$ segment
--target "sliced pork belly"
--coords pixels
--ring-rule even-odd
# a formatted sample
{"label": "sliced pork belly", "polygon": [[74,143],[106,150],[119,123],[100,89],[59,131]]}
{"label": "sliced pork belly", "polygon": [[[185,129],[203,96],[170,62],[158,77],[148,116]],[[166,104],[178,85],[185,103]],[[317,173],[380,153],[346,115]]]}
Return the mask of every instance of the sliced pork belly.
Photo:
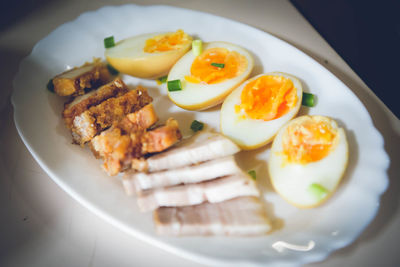
{"label": "sliced pork belly", "polygon": [[161,152],[172,146],[181,140],[182,136],[179,127],[178,123],[174,118],[170,118],[166,121],[165,125],[161,125],[153,129],[147,131],[142,135],[141,140],[141,154],[145,155],[149,153],[154,153]]}
{"label": "sliced pork belly", "polygon": [[240,197],[217,203],[205,203],[193,206],[177,207],[165,207],[157,209],[154,213],[154,220],[157,233],[163,235],[181,236],[194,235],[219,235],[242,236],[249,236],[264,235],[269,233],[271,229],[271,225],[263,205],[259,199],[255,197]]}
{"label": "sliced pork belly", "polygon": [[205,202],[215,203],[241,196],[259,196],[259,192],[254,181],[246,174],[242,172],[240,173],[200,183],[181,185],[171,187],[161,188],[139,192],[137,196],[137,202],[140,210],[143,212],[154,210],[160,207],[182,206],[195,205]]}
{"label": "sliced pork belly", "polygon": [[127,173],[123,178],[123,185],[127,194],[130,195],[134,192],[139,192],[144,190],[189,183],[196,183],[241,172],[241,170],[237,165],[234,156],[227,156],[219,159],[208,161],[195,165],[185,166],[180,168],[151,173],[141,173],[143,172]]}
{"label": "sliced pork belly", "polygon": [[65,122],[67,128],[71,129],[75,116],[79,115],[90,107],[95,106],[108,99],[112,97],[118,97],[128,92],[128,88],[125,84],[120,78],[116,78],[111,82],[104,85],[86,94],[75,97],[72,101],[64,105],[64,109],[62,115]]}
{"label": "sliced pork belly", "polygon": [[126,115],[130,113],[135,112],[148,104],[152,102],[152,98],[148,95],[146,88],[139,87],[134,90],[132,90],[121,96],[110,98],[95,106],[90,107],[90,108],[74,118],[73,122],[72,131],[73,138],[75,142],[82,145],[90,140],[99,133],[113,124],[121,120]]}
{"label": "sliced pork belly", "polygon": [[52,81],[54,88],[55,93],[61,96],[71,96],[82,95],[85,93],[85,89],[96,88],[110,81],[111,80],[111,76],[108,69],[106,64],[100,61],[100,59],[95,59],[93,63],[86,63],[80,67],[77,67],[70,70],[64,72],[54,77]]}
{"label": "sliced pork belly", "polygon": [[140,159],[132,161],[132,168],[139,171],[154,172],[168,169],[172,169],[194,164],[234,154],[240,151],[239,147],[229,139],[220,134],[214,133],[208,133],[204,132],[196,135],[186,140],[170,150],[164,152],[150,157],[144,160]]}
{"label": "sliced pork belly", "polygon": [[153,129],[145,130],[153,125],[158,119],[151,103],[140,110],[134,113],[128,115],[109,129],[103,132],[91,140],[90,146],[94,154],[99,158],[103,158],[103,168],[110,176],[115,175],[131,166],[132,159],[141,157],[150,152],[160,152],[170,147],[181,139],[181,135],[178,124],[174,119],[167,120],[166,124]]}
{"label": "sliced pork belly", "polygon": [[95,156],[103,159],[103,169],[110,175],[115,175],[125,168],[129,167],[132,158],[142,156],[141,152],[140,137],[146,129],[150,127],[157,122],[158,118],[152,104],[149,104],[138,111],[128,114],[118,122],[114,124],[111,128],[104,131],[99,135],[95,136],[90,143],[90,147]]}
{"label": "sliced pork belly", "polygon": [[135,112],[127,114],[124,119],[117,123],[117,125],[122,128],[121,129],[127,133],[131,133],[136,131],[138,129],[146,129],[152,126],[158,121],[158,117],[154,109],[153,104],[150,103],[139,110]]}

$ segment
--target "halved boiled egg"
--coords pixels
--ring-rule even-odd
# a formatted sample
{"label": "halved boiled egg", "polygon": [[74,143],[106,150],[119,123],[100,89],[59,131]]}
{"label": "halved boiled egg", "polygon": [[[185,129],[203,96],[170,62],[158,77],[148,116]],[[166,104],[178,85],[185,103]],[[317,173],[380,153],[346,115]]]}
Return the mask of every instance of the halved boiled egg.
{"label": "halved boiled egg", "polygon": [[145,34],[125,39],[116,43],[116,46],[106,49],[105,56],[109,64],[122,73],[142,78],[157,78],[166,75],[174,64],[191,48],[192,37],[187,34],[182,30],[179,30],[175,32]]}
{"label": "halved boiled egg", "polygon": [[192,110],[202,110],[216,105],[222,102],[228,94],[248,77],[254,66],[254,60],[250,53],[245,49],[239,46],[225,42],[211,42],[203,44],[203,50],[201,54],[196,56],[190,51],[183,56],[173,67],[168,76],[168,81],[180,80],[182,86],[182,90],[176,91],[169,91],[168,95],[172,102],[185,109]]}
{"label": "halved boiled egg", "polygon": [[348,145],[345,132],[343,128],[339,128],[336,122],[332,119],[322,116],[301,116],[291,121],[280,130],[274,140],[272,145],[270,157],[268,163],[270,178],[272,184],[277,193],[290,203],[301,208],[311,208],[319,205],[328,199],[336,189],[343,175],[347,165],[348,159]]}
{"label": "halved boiled egg", "polygon": [[221,108],[220,123],[221,132],[226,136],[230,138],[243,149],[254,149],[265,145],[271,141],[281,127],[296,115],[300,107],[302,98],[302,86],[299,80],[290,74],[276,72],[258,75],[246,81],[231,93],[225,100]]}

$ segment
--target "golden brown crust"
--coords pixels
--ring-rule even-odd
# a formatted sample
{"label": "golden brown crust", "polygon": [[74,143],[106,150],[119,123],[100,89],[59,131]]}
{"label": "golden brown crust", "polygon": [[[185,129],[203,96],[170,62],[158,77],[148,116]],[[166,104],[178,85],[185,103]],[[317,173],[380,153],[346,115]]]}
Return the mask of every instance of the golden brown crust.
{"label": "golden brown crust", "polygon": [[130,161],[134,158],[141,157],[141,137],[147,128],[151,127],[158,119],[151,103],[138,111],[134,113],[129,114],[119,121],[114,123],[112,127],[108,130],[95,137],[91,142],[91,148],[93,153],[104,160],[103,169],[110,175],[114,175],[116,174],[125,168],[130,166]]}
{"label": "golden brown crust", "polygon": [[148,94],[146,89],[142,87],[139,87],[134,90],[132,90],[121,96],[108,99],[95,106],[90,107],[90,108],[74,118],[72,127],[71,128],[75,142],[82,145],[92,139],[97,134],[123,119],[126,114],[137,111],[146,105],[152,102],[152,98]]}
{"label": "golden brown crust", "polygon": [[115,175],[122,170],[124,166],[123,161],[131,157],[131,155],[134,155],[136,151],[134,151],[135,145],[133,145],[134,141],[127,135],[121,135],[121,129],[117,128],[113,128],[105,135],[101,137],[101,140],[97,140],[104,145],[100,154],[102,155],[104,160],[103,165],[104,170],[110,175]]}
{"label": "golden brown crust", "polygon": [[[78,99],[74,99],[74,100],[64,105],[64,109],[62,115],[63,118],[67,127],[70,129],[72,128],[73,119],[89,108],[93,106],[97,105],[106,100],[112,97],[118,97],[128,92],[128,88],[125,84],[120,78],[116,78],[111,82],[102,86],[92,93],[87,97],[75,104]],[[76,98],[82,98],[86,96],[79,96]]]}
{"label": "golden brown crust", "polygon": [[92,116],[96,118],[96,124],[102,129],[104,129],[111,126],[113,122],[121,120],[125,115],[129,113],[134,112],[140,109],[144,106],[152,102],[152,98],[148,94],[146,89],[142,87],[137,87],[136,89],[129,92],[121,96],[116,98],[112,98],[108,99],[100,104],[92,107],[88,110]]}
{"label": "golden brown crust", "polygon": [[[173,119],[169,119],[166,124],[151,130],[145,130],[155,123],[157,119],[154,115],[155,114],[152,105],[148,105],[132,115],[127,116],[118,123],[113,125],[109,130],[103,132],[91,141],[91,148],[94,153],[104,160],[103,169],[110,175],[115,175],[121,171],[131,167],[132,161],[149,153],[160,152],[168,148],[180,140],[182,136],[179,130],[178,123]],[[137,121],[130,121],[129,117],[136,117]]]}
{"label": "golden brown crust", "polygon": [[148,104],[138,111],[134,113],[127,114],[126,117],[132,124],[132,125],[136,125],[140,128],[146,129],[148,128],[156,122],[158,121],[158,118],[156,113],[152,104]]}
{"label": "golden brown crust", "polygon": [[73,96],[82,95],[85,93],[85,89],[91,88],[95,88],[110,81],[111,77],[106,64],[100,61],[100,59],[94,59],[93,63],[86,63],[83,65],[64,72],[54,77],[52,81],[54,88],[55,93],[61,96]]}
{"label": "golden brown crust", "polygon": [[142,137],[142,154],[154,153],[163,151],[178,142],[182,137],[177,121],[173,118],[169,118],[164,126],[161,126],[145,133]]}

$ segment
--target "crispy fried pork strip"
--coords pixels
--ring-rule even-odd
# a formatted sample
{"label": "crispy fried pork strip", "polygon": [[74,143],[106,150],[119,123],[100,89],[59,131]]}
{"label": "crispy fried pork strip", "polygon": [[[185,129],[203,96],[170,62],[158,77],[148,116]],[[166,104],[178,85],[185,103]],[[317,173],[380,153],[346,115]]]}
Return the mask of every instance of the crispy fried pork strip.
{"label": "crispy fried pork strip", "polygon": [[112,128],[108,130],[103,132],[91,140],[91,149],[97,158],[101,158],[103,161],[102,169],[106,171],[108,175],[112,176],[117,174],[124,169],[126,165],[127,165],[125,161],[131,159],[131,155],[133,155],[136,153],[135,148],[129,135],[121,135],[121,128]]}
{"label": "crispy fried pork strip", "polygon": [[52,81],[54,88],[55,93],[61,96],[71,96],[82,95],[85,93],[85,89],[90,88],[95,88],[110,81],[111,77],[108,69],[106,64],[100,61],[100,59],[95,59],[93,63],[86,63],[80,67],[77,67],[70,70],[64,72],[54,77]]}
{"label": "crispy fried pork strip", "polygon": [[65,122],[66,126],[70,129],[72,128],[73,120],[75,116],[79,115],[86,110],[91,107],[97,105],[106,100],[112,97],[118,97],[128,92],[128,88],[125,84],[120,78],[117,78],[112,81],[86,94],[75,97],[71,102],[65,104],[62,116]]}
{"label": "crispy fried pork strip", "polygon": [[132,161],[132,168],[139,171],[153,172],[190,165],[234,154],[240,151],[239,147],[236,145],[229,139],[220,134],[214,133],[208,133],[206,132],[198,134],[173,148],[163,153],[155,155],[146,159],[136,159]]}
{"label": "crispy fried pork strip", "polygon": [[82,145],[90,140],[99,133],[110,126],[114,123],[122,119],[126,114],[134,112],[140,109],[146,105],[152,102],[152,98],[148,94],[146,89],[142,87],[139,87],[134,90],[132,90],[121,96],[107,99],[98,105],[90,107],[90,108],[74,118],[73,123],[72,132],[73,138],[75,142]]}
{"label": "crispy fried pork strip", "polygon": [[236,174],[199,183],[188,184],[143,191],[138,193],[137,197],[137,201],[139,208],[142,212],[151,211],[160,207],[183,206],[196,205],[205,202],[215,203],[241,196],[259,196],[259,192],[255,183],[247,174],[241,172]]}
{"label": "crispy fried pork strip", "polygon": [[150,130],[145,130],[158,121],[153,107],[150,103],[149,105],[134,113],[128,115],[118,123],[91,140],[91,149],[96,156],[103,159],[103,169],[111,176],[116,174],[130,167],[132,159],[140,157],[150,152],[160,152],[168,148],[180,140],[181,136],[178,124],[174,119],[168,119],[166,124]]}
{"label": "crispy fried pork strip", "polygon": [[150,189],[189,183],[196,183],[241,172],[241,170],[236,163],[233,155],[205,162],[200,164],[181,167],[182,168],[173,169],[157,172],[149,173],[135,172],[127,173],[122,180],[125,191],[128,195],[145,190]]}
{"label": "crispy fried pork strip", "polygon": [[178,142],[182,137],[179,127],[178,123],[174,118],[169,118],[164,125],[158,127],[149,131],[147,131],[142,135],[141,140],[141,151],[142,155],[150,153],[154,153],[163,151]]}
{"label": "crispy fried pork strip", "polygon": [[177,207],[164,207],[154,211],[154,220],[157,233],[161,235],[179,236],[198,235],[196,236],[209,235],[249,236],[265,235],[269,233],[271,229],[271,225],[263,205],[259,199],[255,197],[240,197],[217,203],[205,203],[193,206]]}
{"label": "crispy fried pork strip", "polygon": [[126,114],[126,118],[125,118],[118,123],[118,125],[124,131],[128,133],[134,132],[138,129],[146,129],[150,127],[155,124],[158,120],[158,118],[156,112],[155,112],[153,104],[150,103],[139,110],[133,113]]}
{"label": "crispy fried pork strip", "polygon": [[128,114],[120,121],[116,123],[109,129],[104,131],[99,135],[95,136],[90,143],[90,147],[97,158],[103,158],[103,169],[110,175],[115,175],[123,169],[130,165],[131,157],[141,157],[141,152],[140,137],[146,129],[150,127],[158,121],[158,118],[152,104],[148,104],[141,109],[133,113]]}

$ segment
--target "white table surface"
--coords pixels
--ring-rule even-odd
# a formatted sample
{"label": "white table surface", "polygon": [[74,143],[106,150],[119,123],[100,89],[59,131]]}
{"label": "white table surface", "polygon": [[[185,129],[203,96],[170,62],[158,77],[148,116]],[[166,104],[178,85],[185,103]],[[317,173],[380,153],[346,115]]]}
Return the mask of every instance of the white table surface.
{"label": "white table surface", "polygon": [[0,260],[0,266],[187,266],[204,266],[169,253],[128,235],[99,218],[74,200],[55,184],[38,165],[27,150],[18,135],[12,119],[13,112],[9,97],[12,90],[12,80],[17,71],[19,61],[30,53],[34,44],[60,25],[74,19],[83,12],[94,10],[106,5],[115,5],[134,3],[143,5],[156,4],[167,4],[215,14],[242,22],[270,33],[294,45],[321,63],[347,85],[359,97],[370,113],[376,127],[384,137],[386,151],[392,160],[389,169],[390,186],[382,198],[379,212],[373,221],[353,244],[332,254],[323,262],[309,264],[309,266],[399,266],[400,214],[399,208],[400,190],[399,171],[400,147],[400,122],[373,93],[353,71],[288,1],[242,1],[238,0],[198,1],[141,1],[72,0],[68,1],[39,1],[44,3],[38,6],[25,16],[6,27],[0,33],[0,79],[1,83],[0,96]]}

